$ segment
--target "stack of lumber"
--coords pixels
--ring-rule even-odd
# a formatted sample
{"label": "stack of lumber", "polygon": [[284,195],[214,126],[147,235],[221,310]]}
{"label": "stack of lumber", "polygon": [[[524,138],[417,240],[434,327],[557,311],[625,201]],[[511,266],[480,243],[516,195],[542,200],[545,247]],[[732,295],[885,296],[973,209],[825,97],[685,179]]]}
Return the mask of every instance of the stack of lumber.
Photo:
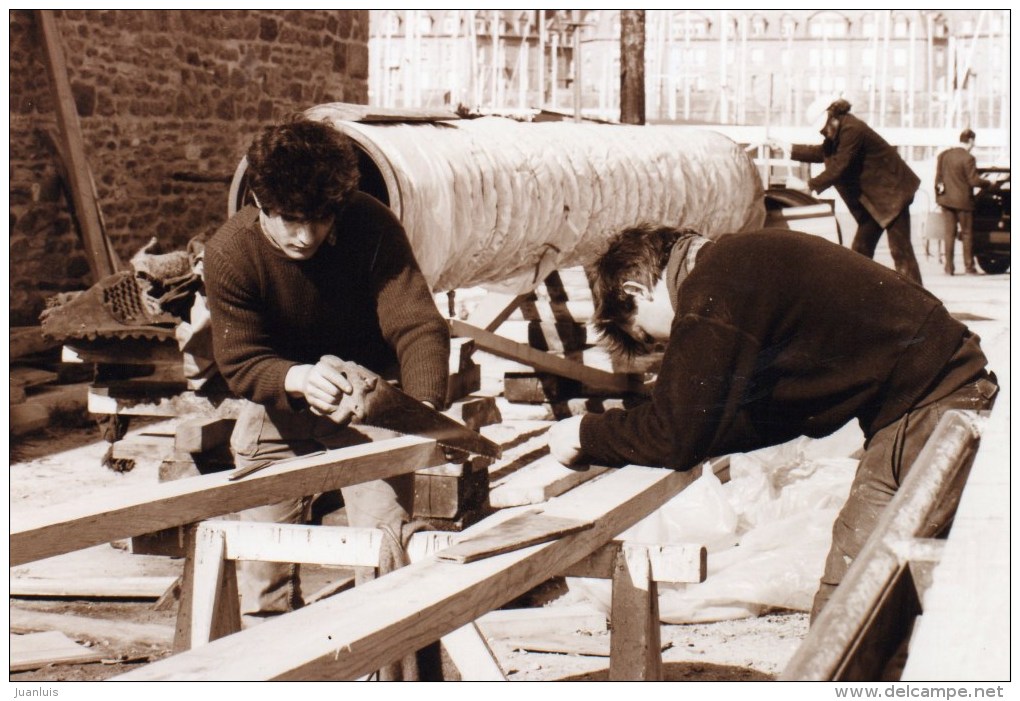
{"label": "stack of lumber", "polygon": [[10,329],[10,433],[14,436],[26,435],[46,428],[55,414],[62,411],[74,412],[83,410],[86,406],[87,386],[83,372],[60,363],[58,344],[45,338],[38,327],[16,327]]}

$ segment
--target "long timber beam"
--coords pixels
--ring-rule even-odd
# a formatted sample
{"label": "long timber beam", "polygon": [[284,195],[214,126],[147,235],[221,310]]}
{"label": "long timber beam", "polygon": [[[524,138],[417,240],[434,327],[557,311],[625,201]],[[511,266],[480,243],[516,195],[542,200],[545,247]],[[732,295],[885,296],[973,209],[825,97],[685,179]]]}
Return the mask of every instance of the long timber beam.
{"label": "long timber beam", "polygon": [[[524,593],[588,555],[687,487],[701,474],[701,467],[686,473],[634,465],[612,471],[545,504],[545,515],[591,521],[594,526],[546,543],[466,563],[446,562],[433,555],[351,590],[181,654],[161,660],[116,678],[125,681],[189,680],[265,680],[356,679],[434,641]],[[479,524],[471,529],[480,533]]]}
{"label": "long timber beam", "polygon": [[280,462],[242,479],[231,482],[228,471],[143,486],[111,490],[89,495],[84,498],[23,514],[11,514],[9,565],[14,566],[116,540],[144,534],[290,498],[306,496],[368,481],[386,478],[445,463],[446,459],[434,440],[411,436],[405,436],[329,451],[313,456]]}

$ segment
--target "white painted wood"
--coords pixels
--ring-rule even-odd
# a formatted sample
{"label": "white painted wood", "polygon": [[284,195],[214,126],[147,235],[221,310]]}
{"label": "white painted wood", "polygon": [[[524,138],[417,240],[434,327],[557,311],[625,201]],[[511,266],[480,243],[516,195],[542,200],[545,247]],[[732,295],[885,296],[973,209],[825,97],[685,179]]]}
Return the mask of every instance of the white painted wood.
{"label": "white painted wood", "polygon": [[445,456],[433,440],[410,436],[404,436],[342,449],[332,450],[316,456],[283,462],[239,480],[231,481],[228,473],[216,473],[138,487],[128,487],[89,494],[71,502],[11,514],[10,555],[11,566],[99,544],[205,519],[284,499],[310,495],[372,480],[390,477],[446,462]]}
{"label": "white painted wood", "polygon": [[271,562],[308,563],[323,565],[355,567],[378,567],[383,535],[381,529],[230,521],[206,521],[200,525],[199,532],[209,530],[221,533],[225,539],[224,557],[233,560],[249,560]]}
{"label": "white painted wood", "polygon": [[548,503],[546,514],[593,521],[593,527],[554,541],[465,564],[443,562],[434,556],[397,570],[364,585],[247,630],[117,677],[126,681],[159,680],[206,680],[313,679],[323,676],[327,667],[331,678],[354,679],[390,663],[515,598],[560,571],[572,559],[580,559],[669,500],[700,475],[700,469],[684,473],[634,466],[613,471]]}

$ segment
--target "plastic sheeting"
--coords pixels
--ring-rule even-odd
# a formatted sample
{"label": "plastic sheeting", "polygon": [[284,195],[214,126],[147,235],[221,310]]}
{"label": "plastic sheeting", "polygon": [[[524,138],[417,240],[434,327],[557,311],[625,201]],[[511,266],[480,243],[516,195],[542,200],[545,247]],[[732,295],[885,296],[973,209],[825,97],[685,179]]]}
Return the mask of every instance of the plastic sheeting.
{"label": "plastic sheeting", "polygon": [[[702,584],[658,584],[660,619],[667,623],[693,623],[752,617],[773,609],[809,611],[831,542],[831,527],[847,496],[859,460],[849,455],[863,444],[863,435],[855,422],[823,440],[801,438],[785,444],[731,457],[731,480],[724,485],[710,471],[649,516],[618,537],[626,541],[658,543],[683,542],[703,544],[708,550],[708,576]],[[608,614],[611,606],[611,584],[607,581],[568,577],[570,591]]]}
{"label": "plastic sheeting", "polygon": [[363,123],[343,120],[350,113],[328,103],[307,110],[308,117],[328,121],[355,141],[379,170],[389,203],[403,223],[425,277],[435,292],[480,285],[512,292],[529,291],[554,270],[588,263],[598,254],[609,236],[621,228],[643,222],[695,228],[710,238],[760,227],[765,215],[762,184],[753,162],[740,146],[719,133],[685,127],[610,125],[565,122],[525,123],[498,117],[423,123]]}

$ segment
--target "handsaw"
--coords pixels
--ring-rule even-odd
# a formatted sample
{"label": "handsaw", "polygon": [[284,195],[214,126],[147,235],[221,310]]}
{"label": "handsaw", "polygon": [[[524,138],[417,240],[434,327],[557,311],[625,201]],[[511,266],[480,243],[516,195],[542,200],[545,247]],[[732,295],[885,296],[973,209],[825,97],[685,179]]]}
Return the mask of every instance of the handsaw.
{"label": "handsaw", "polygon": [[[375,373],[355,363],[328,356],[324,359],[349,380],[353,392],[344,396],[338,407],[328,416],[338,424],[368,425],[402,434],[434,439],[441,447],[456,452],[496,458],[501,457],[501,447],[465,426],[399,390]],[[233,472],[228,479],[235,480],[279,462],[265,461]]]}

